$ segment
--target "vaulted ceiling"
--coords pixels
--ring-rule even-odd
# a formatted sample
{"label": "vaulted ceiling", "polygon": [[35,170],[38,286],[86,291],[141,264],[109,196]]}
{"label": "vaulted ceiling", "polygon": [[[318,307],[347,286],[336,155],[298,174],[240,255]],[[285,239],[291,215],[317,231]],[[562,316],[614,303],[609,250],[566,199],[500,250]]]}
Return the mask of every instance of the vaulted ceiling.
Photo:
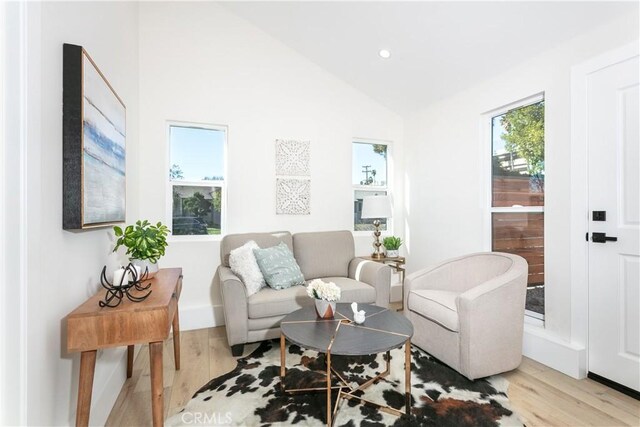
{"label": "vaulted ceiling", "polygon": [[[226,7],[351,85],[393,110],[401,113],[420,109],[439,99],[471,86],[606,21],[626,13],[638,14],[638,2],[396,2],[268,2],[225,2]],[[385,60],[378,56],[379,49],[389,49],[391,57]]]}

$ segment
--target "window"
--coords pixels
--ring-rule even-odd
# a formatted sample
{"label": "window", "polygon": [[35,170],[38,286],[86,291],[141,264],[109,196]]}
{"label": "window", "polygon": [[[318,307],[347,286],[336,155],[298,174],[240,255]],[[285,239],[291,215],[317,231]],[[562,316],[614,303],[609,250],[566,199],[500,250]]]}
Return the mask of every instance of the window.
{"label": "window", "polygon": [[528,314],[543,320],[544,312],[544,197],[545,176],[544,123],[545,104],[542,96],[537,96],[506,108],[491,115],[491,143],[492,147],[491,186],[491,233],[492,250],[517,254],[525,258],[529,265],[526,306]]}
{"label": "window", "polygon": [[[388,147],[386,143],[380,142],[374,142],[354,141],[352,145],[352,172],[353,198],[354,208],[353,212],[354,224],[354,231],[374,231],[373,219],[361,219],[363,199],[368,196],[385,195],[388,193],[388,170],[387,163]],[[387,231],[387,219],[381,219],[381,223],[380,230]]]}
{"label": "window", "polygon": [[222,233],[224,220],[226,188],[225,180],[226,127],[170,123],[169,128],[169,168],[168,172],[171,201],[172,235],[218,235]]}

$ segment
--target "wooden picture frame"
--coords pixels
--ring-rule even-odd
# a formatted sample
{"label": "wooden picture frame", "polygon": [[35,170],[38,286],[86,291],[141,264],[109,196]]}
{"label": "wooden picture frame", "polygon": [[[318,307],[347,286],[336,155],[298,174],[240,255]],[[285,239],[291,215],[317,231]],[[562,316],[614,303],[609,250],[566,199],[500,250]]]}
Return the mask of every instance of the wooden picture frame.
{"label": "wooden picture frame", "polygon": [[63,44],[63,229],[70,230],[109,226],[124,222],[126,218],[126,106],[82,46]]}

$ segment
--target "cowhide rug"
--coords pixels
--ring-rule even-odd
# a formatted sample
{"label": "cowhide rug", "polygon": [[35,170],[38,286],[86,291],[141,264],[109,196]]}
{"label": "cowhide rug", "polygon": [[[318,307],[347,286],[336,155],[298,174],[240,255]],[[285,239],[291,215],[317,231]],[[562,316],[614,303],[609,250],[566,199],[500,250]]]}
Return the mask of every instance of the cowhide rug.
{"label": "cowhide rug", "polygon": [[[181,411],[166,421],[166,426],[207,425],[260,426],[325,426],[326,398],[324,391],[299,394],[284,394],[280,387],[280,354],[278,341],[264,341],[252,354],[238,360],[237,368],[228,373],[213,379],[199,390]],[[512,410],[506,392],[509,383],[500,375],[472,382],[418,348],[412,347],[412,409],[410,417],[396,417],[371,406],[360,405],[354,400],[342,400],[334,425],[347,427],[392,426],[522,426],[521,422]],[[287,388],[326,387],[324,355],[302,349],[295,345],[287,345]],[[404,349],[391,351],[391,374],[365,390],[364,398],[403,410],[404,404]],[[362,383],[368,378],[384,370],[386,353],[376,356],[348,357],[332,356],[332,364],[347,381]]]}

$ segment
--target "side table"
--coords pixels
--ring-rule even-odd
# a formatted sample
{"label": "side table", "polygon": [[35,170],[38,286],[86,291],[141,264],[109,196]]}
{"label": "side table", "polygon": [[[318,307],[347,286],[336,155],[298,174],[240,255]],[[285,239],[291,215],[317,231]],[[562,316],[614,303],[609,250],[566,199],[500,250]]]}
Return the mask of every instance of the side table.
{"label": "side table", "polygon": [[125,299],[116,307],[99,307],[98,303],[104,296],[104,290],[99,292],[66,316],[67,332],[67,352],[81,352],[76,422],[76,426],[87,426],[89,422],[93,382],[97,350],[110,347],[127,346],[127,378],[131,377],[135,344],[149,344],[153,426],[163,426],[163,342],[168,336],[173,326],[175,369],[180,370],[180,342],[178,301],[182,286],[182,268],[171,269],[161,269],[150,279],[152,292],[144,301],[135,303]]}
{"label": "side table", "polygon": [[402,294],[401,301],[401,306],[397,311],[404,311],[404,291],[405,269],[405,257],[388,257],[384,256],[381,258],[377,258],[370,256],[360,256],[358,257],[366,260],[378,262],[383,263],[388,265],[396,272],[400,274],[401,280],[401,290]]}

